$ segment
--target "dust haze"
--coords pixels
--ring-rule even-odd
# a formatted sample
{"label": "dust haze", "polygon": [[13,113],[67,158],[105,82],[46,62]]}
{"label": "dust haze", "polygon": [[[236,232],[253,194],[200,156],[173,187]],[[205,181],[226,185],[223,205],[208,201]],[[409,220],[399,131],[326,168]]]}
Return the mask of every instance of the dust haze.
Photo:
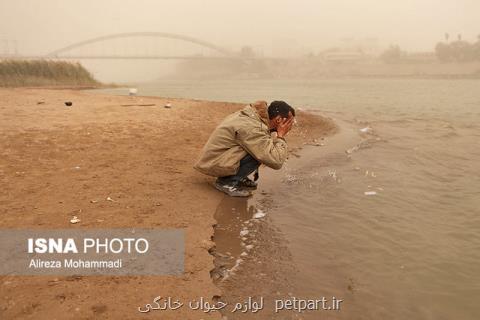
{"label": "dust haze", "polygon": [[[251,1],[222,1],[218,0],[200,1],[149,1],[143,0],[127,1],[100,0],[72,1],[49,0],[37,1],[32,0],[8,1],[2,0],[0,4],[0,53],[27,55],[43,55],[73,43],[100,36],[128,32],[167,32],[200,39],[235,52],[248,48],[255,56],[294,58],[307,55],[315,56],[333,49],[344,48],[348,51],[360,49],[363,53],[378,56],[392,45],[398,46],[404,52],[433,52],[437,43],[444,40],[446,33],[451,38],[475,42],[480,33],[479,2],[472,0],[419,0],[415,1],[347,0]],[[177,63],[172,61],[90,61],[82,61],[100,80],[115,81],[133,81],[155,79],[157,75],[171,73],[176,70]],[[146,41],[135,41],[128,43],[104,44],[102,51],[109,47],[135,47],[139,53],[147,47],[154,51],[162,51],[162,45],[175,53],[175,46],[183,48],[179,41],[154,39],[154,48]],[[197,46],[190,54],[209,54]]]}

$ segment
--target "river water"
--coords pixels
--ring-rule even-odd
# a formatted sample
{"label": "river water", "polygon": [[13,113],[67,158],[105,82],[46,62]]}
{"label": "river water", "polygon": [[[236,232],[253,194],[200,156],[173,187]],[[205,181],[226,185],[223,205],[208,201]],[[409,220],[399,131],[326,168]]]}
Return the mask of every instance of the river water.
{"label": "river water", "polygon": [[480,319],[480,80],[368,79],[339,79],[335,80],[260,80],[200,81],[163,81],[139,86],[139,94],[226,101],[285,100],[294,106],[314,110],[335,119],[341,124],[340,134],[326,140],[323,147],[306,148],[303,158],[287,163],[272,191],[276,204],[268,213],[285,237],[298,269],[297,273],[291,275],[298,287],[296,293],[305,298],[336,297],[343,300],[341,311],[317,311],[302,315],[308,319]]}

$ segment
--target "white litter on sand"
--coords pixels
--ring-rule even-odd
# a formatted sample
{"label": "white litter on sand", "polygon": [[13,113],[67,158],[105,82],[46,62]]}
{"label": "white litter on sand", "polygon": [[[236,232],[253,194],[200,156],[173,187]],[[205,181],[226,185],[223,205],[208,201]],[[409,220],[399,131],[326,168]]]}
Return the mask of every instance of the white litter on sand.
{"label": "white litter on sand", "polygon": [[358,130],[361,132],[364,133],[369,133],[372,129],[372,128],[368,126],[366,127]]}
{"label": "white litter on sand", "polygon": [[375,191],[367,191],[363,193],[367,196],[370,196],[377,195],[377,192]]}
{"label": "white litter on sand", "polygon": [[231,269],[227,270],[225,275],[221,281],[223,282],[223,281],[227,280],[230,276],[235,274],[236,270],[238,269],[240,265],[243,261],[244,260],[240,258],[236,260],[235,264]]}
{"label": "white litter on sand", "polygon": [[352,154],[354,152],[359,150],[359,149],[358,145],[344,151],[348,154]]}
{"label": "white litter on sand", "polygon": [[337,176],[336,171],[335,169],[331,170],[328,170],[328,175],[334,179],[335,181],[337,180]]}
{"label": "white litter on sand", "polygon": [[75,224],[81,221],[77,216],[73,216],[73,217],[70,221],[71,224]]}
{"label": "white litter on sand", "polygon": [[253,216],[254,219],[258,219],[262,218],[266,216],[266,213],[261,210],[258,209],[256,213]]}

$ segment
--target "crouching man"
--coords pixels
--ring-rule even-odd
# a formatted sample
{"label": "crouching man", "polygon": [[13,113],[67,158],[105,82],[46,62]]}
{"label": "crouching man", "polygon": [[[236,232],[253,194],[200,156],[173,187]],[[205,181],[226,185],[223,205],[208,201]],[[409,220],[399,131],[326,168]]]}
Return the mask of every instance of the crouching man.
{"label": "crouching man", "polygon": [[251,190],[256,189],[257,183],[247,177],[255,171],[258,178],[258,168],[260,163],[277,170],[281,168],[287,157],[287,145],[285,137],[292,127],[296,111],[284,101],[274,101],[267,107],[267,103],[263,101],[258,101],[226,117],[214,131],[204,147],[200,158],[193,168],[205,174],[216,177],[215,188],[231,196],[244,197],[251,195]]}

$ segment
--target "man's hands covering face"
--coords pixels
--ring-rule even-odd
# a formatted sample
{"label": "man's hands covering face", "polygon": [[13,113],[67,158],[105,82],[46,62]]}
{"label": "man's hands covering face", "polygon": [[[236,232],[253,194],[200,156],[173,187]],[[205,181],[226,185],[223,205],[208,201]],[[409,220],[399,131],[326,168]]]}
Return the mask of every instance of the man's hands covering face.
{"label": "man's hands covering face", "polygon": [[283,118],[277,127],[277,137],[282,138],[290,131],[294,123],[294,117],[295,116],[291,115],[287,118]]}

